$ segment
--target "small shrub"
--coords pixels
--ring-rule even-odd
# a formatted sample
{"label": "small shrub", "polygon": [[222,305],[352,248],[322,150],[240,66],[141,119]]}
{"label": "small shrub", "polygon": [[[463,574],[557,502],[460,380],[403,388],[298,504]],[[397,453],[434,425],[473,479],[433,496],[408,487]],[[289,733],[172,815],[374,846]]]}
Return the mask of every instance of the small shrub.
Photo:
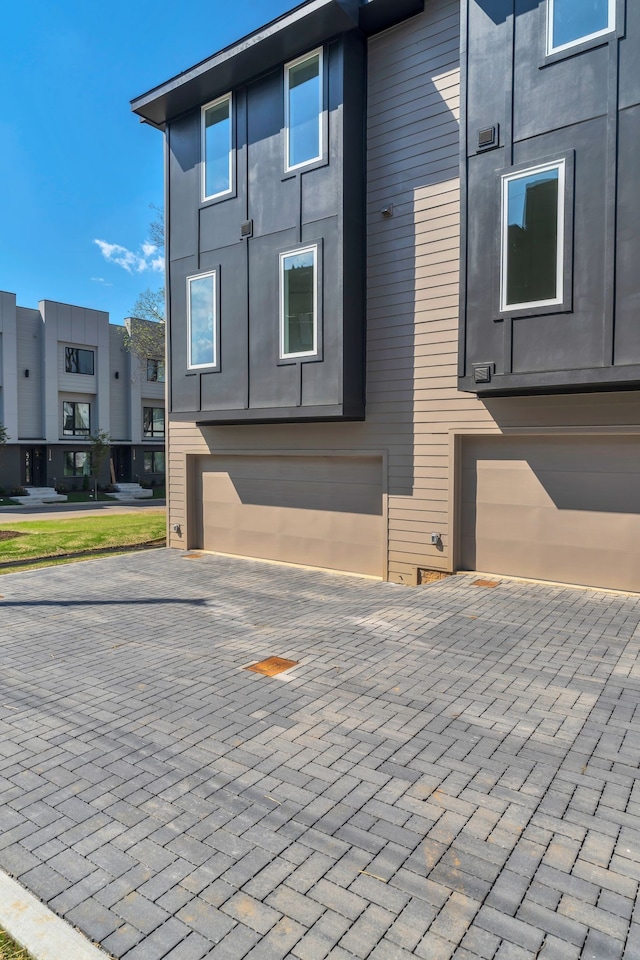
{"label": "small shrub", "polygon": [[90,486],[89,480],[89,476],[84,474],[82,482],[82,490],[84,491],[88,491]]}
{"label": "small shrub", "polygon": [[10,496],[15,497],[22,497],[28,495],[27,491],[23,486],[18,486],[13,488],[10,492]]}
{"label": "small shrub", "polygon": [[66,484],[62,483],[60,483],[55,486],[56,493],[61,494],[65,494],[68,492],[68,488]]}

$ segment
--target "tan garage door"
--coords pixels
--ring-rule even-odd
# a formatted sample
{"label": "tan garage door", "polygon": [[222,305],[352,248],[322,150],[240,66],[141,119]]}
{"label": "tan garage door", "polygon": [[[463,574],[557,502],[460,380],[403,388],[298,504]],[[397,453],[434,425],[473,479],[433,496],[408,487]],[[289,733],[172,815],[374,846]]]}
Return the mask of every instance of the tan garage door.
{"label": "tan garage door", "polygon": [[561,436],[552,438],[463,438],[462,446],[461,521],[461,568],[634,591],[640,591],[640,439],[631,437],[589,437]]}
{"label": "tan garage door", "polygon": [[208,550],[384,577],[385,532],[383,524],[382,459],[373,457],[323,456],[233,456],[201,458],[198,464],[200,515],[199,519],[200,545]]}

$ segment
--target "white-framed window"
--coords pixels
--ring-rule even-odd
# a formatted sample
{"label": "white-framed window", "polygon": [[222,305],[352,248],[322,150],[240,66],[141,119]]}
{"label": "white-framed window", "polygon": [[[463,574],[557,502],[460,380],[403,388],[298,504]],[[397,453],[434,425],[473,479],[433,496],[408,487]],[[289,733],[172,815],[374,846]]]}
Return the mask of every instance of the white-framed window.
{"label": "white-framed window", "polygon": [[219,198],[233,191],[233,99],[230,93],[201,107],[201,145],[202,197],[203,201]]}
{"label": "white-framed window", "polygon": [[188,356],[188,369],[196,369],[217,366],[217,273],[214,271],[187,278]]}
{"label": "white-framed window", "polygon": [[65,372],[70,373],[94,376],[94,351],[75,347],[65,347]]}
{"label": "white-framed window", "polygon": [[280,321],[279,343],[280,349],[280,359],[290,359],[318,355],[318,247],[316,243],[296,250],[281,253],[279,257]]}
{"label": "white-framed window", "polygon": [[505,175],[501,179],[501,311],[545,307],[562,304],[564,284],[565,190],[566,169],[565,159]]}
{"label": "white-framed window", "polygon": [[289,171],[319,160],[323,158],[323,50],[319,48],[285,65],[285,120],[286,142],[285,170]]}
{"label": "white-framed window", "polygon": [[547,55],[569,49],[578,44],[595,39],[615,30],[616,0],[547,0]]}

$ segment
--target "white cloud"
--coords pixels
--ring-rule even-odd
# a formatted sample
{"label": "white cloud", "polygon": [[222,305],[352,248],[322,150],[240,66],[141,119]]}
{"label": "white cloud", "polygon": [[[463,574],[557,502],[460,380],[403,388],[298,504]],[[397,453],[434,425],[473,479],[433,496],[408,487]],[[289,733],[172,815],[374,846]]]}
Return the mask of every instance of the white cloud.
{"label": "white cloud", "polygon": [[142,243],[141,252],[136,253],[121,245],[104,241],[96,238],[93,242],[98,246],[105,260],[121,267],[130,273],[141,273],[147,270],[158,272],[164,271],[164,258],[160,256],[154,256],[157,250],[156,246],[148,242]]}
{"label": "white cloud", "polygon": [[104,278],[100,277],[90,277],[91,281],[94,282],[102,284],[106,286],[112,286],[112,284],[107,282]]}

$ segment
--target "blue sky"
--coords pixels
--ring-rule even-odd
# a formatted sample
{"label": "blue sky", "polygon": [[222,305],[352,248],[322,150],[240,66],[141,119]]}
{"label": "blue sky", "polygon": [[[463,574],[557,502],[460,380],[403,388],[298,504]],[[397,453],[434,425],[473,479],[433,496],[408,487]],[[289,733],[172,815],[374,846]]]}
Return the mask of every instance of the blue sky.
{"label": "blue sky", "polygon": [[57,300],[108,311],[112,322],[120,323],[128,315],[140,290],[160,286],[164,280],[156,251],[144,248],[153,205],[163,203],[163,134],[143,124],[130,112],[129,101],[298,4],[293,0],[246,0],[236,3],[219,0],[187,0],[183,4],[161,0],[31,0],[27,3],[9,3],[3,11],[3,46],[0,69],[0,290],[16,293],[20,306],[35,307],[40,299]]}

